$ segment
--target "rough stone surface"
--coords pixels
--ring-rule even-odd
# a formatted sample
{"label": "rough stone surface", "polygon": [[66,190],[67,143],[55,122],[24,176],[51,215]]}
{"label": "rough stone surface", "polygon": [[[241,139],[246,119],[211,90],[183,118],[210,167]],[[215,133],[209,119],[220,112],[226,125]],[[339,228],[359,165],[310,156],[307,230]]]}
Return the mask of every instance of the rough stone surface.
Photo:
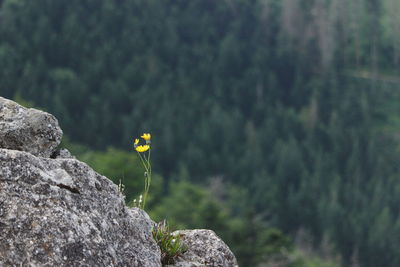
{"label": "rough stone surface", "polygon": [[44,157],[50,157],[61,141],[62,133],[57,120],[54,116],[48,113],[34,109],[27,109],[14,102],[1,97],[0,98],[0,148],[4,148],[25,151],[37,156]]}
{"label": "rough stone surface", "polygon": [[[130,209],[125,206],[123,197],[116,186],[107,178],[98,174],[85,164],[79,161],[66,149],[57,149],[62,136],[62,132],[55,117],[50,114],[38,110],[25,108],[12,101],[0,97],[0,266],[102,266],[157,267],[161,266],[161,251],[150,234],[154,223],[145,212],[139,209]],[[189,248],[174,266],[186,267],[193,266],[237,266],[235,257],[226,245],[211,230],[185,230],[177,232]]]}
{"label": "rough stone surface", "polygon": [[130,209],[125,206],[123,197],[118,191],[117,186],[105,177],[98,174],[85,164],[75,159],[60,159],[40,158],[28,153],[14,150],[0,149],[0,266],[157,266],[161,266],[159,249],[151,235],[152,222],[143,211],[136,209]]}
{"label": "rough stone surface", "polygon": [[75,159],[75,158],[70,152],[70,151],[64,148],[60,149],[59,149],[54,152],[51,157],[53,158],[62,159]]}
{"label": "rough stone surface", "polygon": [[175,231],[173,235],[180,235],[183,242],[188,246],[188,250],[180,257],[179,257],[174,266],[177,267],[237,267],[238,265],[235,257],[226,244],[211,230],[199,229],[197,230],[187,230]]}

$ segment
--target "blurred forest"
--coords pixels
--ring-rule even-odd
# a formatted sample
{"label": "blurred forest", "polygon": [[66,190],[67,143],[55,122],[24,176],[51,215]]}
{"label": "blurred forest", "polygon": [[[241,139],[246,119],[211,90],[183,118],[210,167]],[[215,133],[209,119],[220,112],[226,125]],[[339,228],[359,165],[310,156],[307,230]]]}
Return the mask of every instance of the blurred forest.
{"label": "blurred forest", "polygon": [[229,244],[243,266],[264,266],[273,261],[276,266],[400,266],[400,173],[400,74],[400,1],[396,0],[173,0],[0,0],[0,95],[43,108],[57,117],[66,135],[64,145],[89,164],[118,183],[121,178],[126,187],[127,202],[137,196],[143,188],[143,171],[132,148],[133,138],[147,131],[153,135],[153,170],[157,173],[151,189],[150,215],[156,220],[166,218],[177,228],[205,227],[213,229]]}

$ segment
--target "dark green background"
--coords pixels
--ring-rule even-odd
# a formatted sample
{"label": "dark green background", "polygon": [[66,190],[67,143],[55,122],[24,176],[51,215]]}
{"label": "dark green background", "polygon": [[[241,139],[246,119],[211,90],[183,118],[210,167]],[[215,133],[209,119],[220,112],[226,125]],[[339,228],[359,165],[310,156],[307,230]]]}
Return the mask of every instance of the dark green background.
{"label": "dark green background", "polygon": [[[300,0],[190,0],[0,0],[0,95],[43,108],[57,116],[68,139],[63,143],[81,158],[115,181],[124,179],[128,201],[137,196],[142,189],[142,171],[132,148],[133,138],[146,131],[153,134],[153,171],[157,174],[152,189],[150,214],[157,219],[168,218],[175,227],[207,227],[216,230],[234,250],[242,266],[254,266],[278,256],[287,259],[282,247],[290,254],[309,246],[318,257],[347,266],[400,266],[400,226],[399,136],[400,126],[400,77],[398,71],[400,60],[399,3],[395,0]],[[307,266],[323,266],[314,262]]]}

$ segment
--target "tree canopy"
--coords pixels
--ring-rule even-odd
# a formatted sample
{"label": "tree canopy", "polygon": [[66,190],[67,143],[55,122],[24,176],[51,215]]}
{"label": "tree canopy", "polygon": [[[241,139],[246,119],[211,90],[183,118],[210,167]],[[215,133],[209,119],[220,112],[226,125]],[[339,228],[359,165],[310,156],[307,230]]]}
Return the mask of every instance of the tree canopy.
{"label": "tree canopy", "polygon": [[[76,0],[0,0],[0,93],[6,97],[21,97],[55,114],[64,130],[74,142],[88,145],[91,149],[104,150],[110,146],[126,150],[132,147],[132,138],[143,132],[151,132],[154,137],[154,169],[165,181],[159,189],[167,195],[160,208],[187,191],[190,197],[203,196],[204,202],[194,201],[200,209],[213,210],[217,202],[208,202],[204,192],[193,189],[182,180],[206,187],[216,178],[221,178],[223,185],[231,184],[246,191],[246,207],[234,202],[231,213],[245,216],[247,207],[265,222],[294,237],[302,228],[310,232],[316,249],[327,236],[346,267],[358,261],[363,266],[400,266],[398,249],[400,188],[399,183],[399,77],[397,72],[400,62],[400,2],[395,0],[327,0],[230,0],[223,1],[201,0],[129,0],[80,1]],[[117,158],[97,157],[99,161],[115,165],[118,175],[137,160],[117,150],[108,150]],[[226,215],[217,207],[214,220]],[[127,194],[130,199],[137,193],[137,188]],[[125,168],[117,159],[127,159]],[[171,189],[174,184],[182,191],[177,192]]]}

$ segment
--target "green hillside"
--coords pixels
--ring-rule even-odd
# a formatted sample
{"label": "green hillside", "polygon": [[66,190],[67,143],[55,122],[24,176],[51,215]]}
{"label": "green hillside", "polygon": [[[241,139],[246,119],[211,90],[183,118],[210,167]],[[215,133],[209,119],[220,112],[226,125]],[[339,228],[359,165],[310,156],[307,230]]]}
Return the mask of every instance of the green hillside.
{"label": "green hillside", "polygon": [[[64,143],[84,160],[117,182],[123,177],[128,201],[137,196],[141,189],[141,170],[132,149],[133,138],[144,132],[153,134],[153,167],[158,176],[154,184],[150,212],[157,220],[167,216],[178,227],[208,227],[216,230],[234,250],[242,266],[255,266],[276,257],[283,257],[286,264],[307,264],[320,267],[319,258],[346,266],[400,266],[399,240],[400,226],[399,132],[400,128],[400,2],[396,0],[356,0],[348,2],[339,0],[190,0],[84,0],[0,0],[0,92],[3,97],[24,99],[55,114],[69,139]],[[297,240],[307,232],[307,244],[313,253],[304,255],[304,243]],[[302,256],[311,259],[309,263],[301,263]]]}

